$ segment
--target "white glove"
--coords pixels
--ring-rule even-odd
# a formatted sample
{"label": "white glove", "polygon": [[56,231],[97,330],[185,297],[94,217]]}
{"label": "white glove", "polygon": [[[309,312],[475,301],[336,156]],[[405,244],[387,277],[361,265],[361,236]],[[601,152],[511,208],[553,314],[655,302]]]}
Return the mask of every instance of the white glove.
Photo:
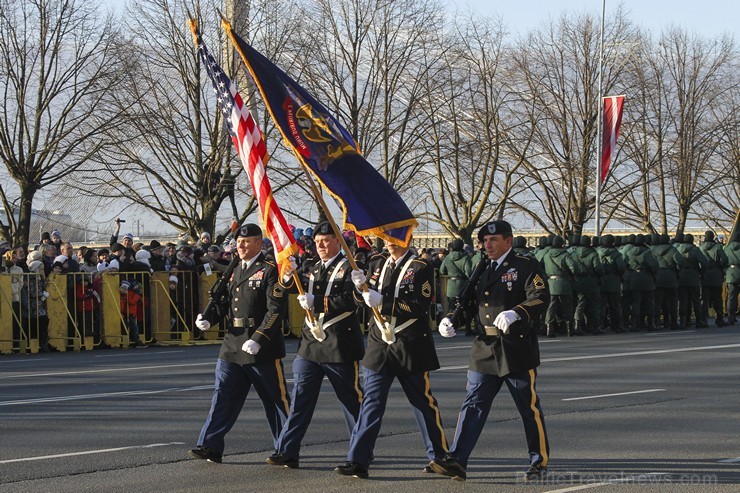
{"label": "white glove", "polygon": [[362,297],[367,305],[372,308],[381,306],[382,304],[383,296],[375,290],[370,289],[362,293]]}
{"label": "white glove", "polygon": [[245,342],[242,347],[242,350],[246,352],[251,355],[254,355],[258,353],[261,348],[261,345],[255,341],[250,339]]}
{"label": "white glove", "polygon": [[500,312],[494,321],[494,325],[505,334],[507,334],[509,330],[510,325],[517,321],[521,319],[519,315],[515,311],[511,310]]}
{"label": "white glove", "polygon": [[310,310],[313,308],[315,296],[309,293],[305,293],[296,297],[301,307],[305,310]]}
{"label": "white glove", "polygon": [[289,258],[290,266],[286,271],[284,275],[283,276],[283,283],[285,284],[289,283],[291,279],[293,274],[297,269],[298,268],[295,257],[294,256],[290,256]]}
{"label": "white glove", "polygon": [[195,326],[202,331],[206,331],[209,330],[210,326],[210,322],[202,317],[202,314],[198,314],[198,315],[195,322]]}
{"label": "white glove", "polygon": [[47,299],[50,296],[48,292],[47,291],[43,291],[41,294],[41,300],[43,301]]}
{"label": "white glove", "polygon": [[101,298],[99,294],[95,291],[93,289],[93,295],[99,304],[100,302],[101,304]]}
{"label": "white glove", "polygon": [[351,273],[351,277],[352,281],[357,288],[357,289],[361,289],[362,285],[366,283],[366,277],[364,273],[360,270],[352,270]]}
{"label": "white glove", "polygon": [[442,319],[439,325],[438,330],[441,336],[446,338],[455,337],[456,333],[454,326],[449,318],[446,317]]}

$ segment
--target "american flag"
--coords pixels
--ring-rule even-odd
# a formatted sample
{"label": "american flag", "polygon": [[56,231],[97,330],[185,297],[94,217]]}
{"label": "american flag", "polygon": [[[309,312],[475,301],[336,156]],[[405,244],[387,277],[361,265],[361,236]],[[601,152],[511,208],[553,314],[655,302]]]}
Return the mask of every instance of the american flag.
{"label": "american flag", "polygon": [[249,110],[245,105],[236,85],[224,72],[208,50],[202,39],[195,20],[191,19],[189,23],[204,66],[213,85],[218,104],[237,152],[252,186],[253,192],[258,201],[262,222],[273,243],[276,259],[282,270],[289,265],[288,258],[298,252],[298,248],[283,215],[274,198],[266,170],[267,151],[264,137]]}

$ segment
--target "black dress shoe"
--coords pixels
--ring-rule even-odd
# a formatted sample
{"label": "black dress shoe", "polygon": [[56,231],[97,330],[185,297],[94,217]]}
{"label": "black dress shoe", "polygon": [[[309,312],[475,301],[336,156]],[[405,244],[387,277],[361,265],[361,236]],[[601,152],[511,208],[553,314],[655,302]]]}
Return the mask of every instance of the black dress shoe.
{"label": "black dress shoe", "polygon": [[206,460],[210,462],[218,463],[222,463],[222,454],[213,449],[206,447],[199,447],[189,451],[188,454],[191,458]]}
{"label": "black dress shoe", "polygon": [[335,470],[338,474],[346,476],[351,476],[363,479],[369,478],[368,469],[360,464],[353,462],[348,462],[344,465],[336,466]]}
{"label": "black dress shoe", "polygon": [[525,481],[537,481],[541,480],[545,478],[547,474],[547,467],[543,466],[539,463],[531,466],[525,473]]}
{"label": "black dress shoe", "polygon": [[454,480],[463,482],[466,481],[466,469],[458,463],[452,456],[448,456],[442,459],[435,459],[430,462],[430,466],[436,473],[450,477]]}
{"label": "black dress shoe", "polygon": [[299,468],[299,460],[295,459],[282,454],[274,454],[266,459],[266,463],[272,465],[281,466],[293,469]]}

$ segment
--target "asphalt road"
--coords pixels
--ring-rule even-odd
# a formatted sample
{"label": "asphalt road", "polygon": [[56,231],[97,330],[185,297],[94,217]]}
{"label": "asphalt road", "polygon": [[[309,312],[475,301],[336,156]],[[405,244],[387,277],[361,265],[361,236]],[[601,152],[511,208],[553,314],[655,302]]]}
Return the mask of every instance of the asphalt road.
{"label": "asphalt road", "polygon": [[[550,477],[541,484],[524,483],[521,476],[527,465],[525,437],[515,405],[505,389],[497,397],[487,425],[470,462],[466,484],[420,471],[426,462],[419,433],[399,384],[394,384],[368,480],[340,477],[332,469],[343,461],[349,438],[336,400],[327,382],[302,449],[301,469],[291,470],[263,464],[273,448],[257,395],[250,395],[235,428],[228,436],[223,465],[187,459],[186,453],[194,444],[209,408],[218,346],[137,349],[0,357],[0,492],[234,492],[269,491],[352,492],[487,491],[543,492],[740,491],[740,326],[730,328],[541,340],[542,363],[538,384],[551,444]],[[456,416],[463,398],[470,338],[436,339],[442,368],[432,374],[432,390],[438,399],[449,440],[453,439]],[[288,377],[297,341],[289,340],[285,366]]]}

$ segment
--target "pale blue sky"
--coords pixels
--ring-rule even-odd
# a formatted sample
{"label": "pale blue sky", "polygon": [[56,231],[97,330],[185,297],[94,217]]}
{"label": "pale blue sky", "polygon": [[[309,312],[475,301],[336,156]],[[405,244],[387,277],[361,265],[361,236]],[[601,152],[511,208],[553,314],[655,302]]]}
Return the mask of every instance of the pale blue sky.
{"label": "pale blue sky", "polygon": [[[740,0],[622,0],[624,5],[634,22],[650,30],[656,35],[664,28],[673,24],[681,26],[702,36],[712,37],[725,33],[732,35],[740,42]],[[564,11],[580,13],[589,12],[600,17],[602,0],[447,0],[452,11],[456,8],[463,11],[469,10],[486,15],[500,15],[512,35],[522,34],[540,25],[550,17],[557,18]],[[613,0],[606,0],[606,15],[615,12],[620,2]],[[118,9],[125,5],[126,0],[102,0],[107,4]]]}

